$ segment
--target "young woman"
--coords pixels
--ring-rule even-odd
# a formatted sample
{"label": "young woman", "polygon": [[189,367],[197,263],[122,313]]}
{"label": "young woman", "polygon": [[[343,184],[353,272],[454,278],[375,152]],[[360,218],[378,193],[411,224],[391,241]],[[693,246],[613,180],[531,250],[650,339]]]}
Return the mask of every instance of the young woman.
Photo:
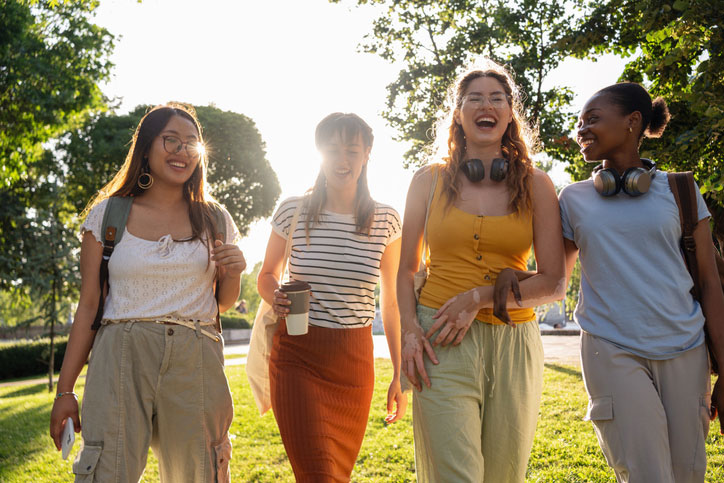
{"label": "young woman", "polygon": [[[397,287],[402,323],[402,364],[404,373],[418,390],[413,400],[414,439],[418,481],[495,482],[523,482],[535,429],[542,387],[543,357],[542,344],[532,307],[564,296],[564,258],[555,188],[546,174],[532,166],[528,130],[523,119],[519,94],[508,72],[491,61],[482,66],[463,73],[451,89],[448,116],[438,125],[439,163],[424,167],[415,174],[409,190],[403,226],[402,251]],[[493,314],[493,288],[501,274],[525,270],[533,243],[538,270],[521,283],[518,304],[511,295],[510,301],[515,307],[501,320]],[[412,279],[419,266],[426,215],[429,252],[429,275],[416,305]]]}
{"label": "young woman", "polygon": [[[701,306],[690,294],[693,283],[680,252],[681,227],[677,205],[664,172],[657,172],[654,163],[639,156],[639,147],[643,137],[660,137],[670,117],[664,99],[653,100],[642,86],[634,83],[619,83],[600,90],[585,104],[579,119],[577,137],[585,161],[603,163],[594,169],[593,179],[571,184],[559,194],[568,273],[569,278],[579,252],[582,271],[580,296],[574,317],[582,328],[581,357],[585,385],[590,398],[587,419],[592,421],[602,449],[619,482],[704,482],[706,461],[705,440],[709,428],[710,392],[709,366],[703,331],[705,316],[718,360],[724,358],[724,300],[715,265],[707,208],[698,194],[698,222],[694,232],[702,293]],[[718,380],[712,401],[718,410],[724,409],[724,390]]]}
{"label": "young woman", "polygon": [[[280,318],[271,353],[270,370],[272,406],[297,482],[349,481],[366,428],[374,383],[374,366],[371,327],[375,314],[374,290],[379,279],[381,283],[381,312],[394,370],[387,397],[388,424],[404,417],[407,400],[400,387],[400,345],[399,318],[394,287],[399,258],[401,229],[399,216],[393,208],[374,201],[369,194],[366,172],[373,139],[371,127],[355,114],[333,113],[322,120],[316,128],[315,141],[323,159],[321,169],[311,193],[283,201],[275,214],[264,262],[258,277],[258,291]],[[287,240],[291,235],[292,245],[289,273],[291,279],[308,282],[311,286],[309,332],[305,335],[288,335],[285,320],[290,302],[278,286]],[[302,210],[294,233],[288,233],[295,210]]]}
{"label": "young woman", "polygon": [[[103,188],[94,199],[82,228],[81,267],[82,284],[80,298],[58,383],[58,391],[51,414],[50,433],[58,449],[66,418],[71,417],[78,432],[81,428],[74,385],[92,347],[83,401],[82,447],[73,466],[77,481],[138,481],[144,470],[150,444],[159,461],[162,482],[229,481],[228,465],[232,450],[227,433],[232,419],[232,400],[223,370],[223,344],[215,316],[232,306],[239,294],[240,275],[247,263],[235,242],[239,232],[228,213],[212,201],[205,189],[206,166],[200,125],[192,112],[179,105],[158,106],[144,116],[137,128],[126,161],[112,181]],[[102,220],[110,197],[133,197],[125,231],[108,262],[109,290],[104,305],[102,324],[97,332],[91,329],[101,294],[99,274],[103,249]],[[217,211],[222,210],[226,228],[217,226]],[[226,241],[215,240],[215,235],[226,231]],[[215,297],[214,282],[220,283]]]}

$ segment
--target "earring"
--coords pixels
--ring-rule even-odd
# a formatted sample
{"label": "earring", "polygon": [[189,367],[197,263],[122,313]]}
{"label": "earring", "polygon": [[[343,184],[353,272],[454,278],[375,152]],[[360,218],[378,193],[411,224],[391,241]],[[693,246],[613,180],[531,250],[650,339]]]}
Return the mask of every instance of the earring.
{"label": "earring", "polygon": [[629,133],[632,133],[632,129],[633,128],[629,127]]}
{"label": "earring", "polygon": [[150,188],[153,185],[154,181],[153,177],[151,176],[149,172],[143,172],[139,177],[137,181],[137,184],[141,189],[146,190]]}

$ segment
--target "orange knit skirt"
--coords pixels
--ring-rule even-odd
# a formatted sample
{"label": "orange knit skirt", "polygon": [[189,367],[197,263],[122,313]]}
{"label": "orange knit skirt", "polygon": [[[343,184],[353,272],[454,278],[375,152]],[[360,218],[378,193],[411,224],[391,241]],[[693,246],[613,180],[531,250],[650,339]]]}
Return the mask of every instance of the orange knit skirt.
{"label": "orange knit skirt", "polygon": [[270,363],[271,401],[282,439],[297,482],[348,482],[364,437],[374,385],[374,365],[371,327],[348,329],[334,329],[310,326],[308,334],[300,336],[287,335],[285,323],[281,321],[274,337]]}

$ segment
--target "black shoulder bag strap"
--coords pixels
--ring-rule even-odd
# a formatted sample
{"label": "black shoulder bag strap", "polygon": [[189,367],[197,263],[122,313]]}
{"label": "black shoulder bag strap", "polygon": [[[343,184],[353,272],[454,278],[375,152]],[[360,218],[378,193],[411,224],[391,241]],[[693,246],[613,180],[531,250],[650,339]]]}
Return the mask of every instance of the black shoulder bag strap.
{"label": "black shoulder bag strap", "polygon": [[104,239],[99,278],[100,286],[100,292],[97,312],[90,330],[97,330],[100,328],[104,310],[104,305],[105,297],[109,288],[108,274],[108,262],[113,252],[115,245],[120,242],[124,232],[131,206],[133,201],[133,197],[109,197],[105,210],[101,229]]}

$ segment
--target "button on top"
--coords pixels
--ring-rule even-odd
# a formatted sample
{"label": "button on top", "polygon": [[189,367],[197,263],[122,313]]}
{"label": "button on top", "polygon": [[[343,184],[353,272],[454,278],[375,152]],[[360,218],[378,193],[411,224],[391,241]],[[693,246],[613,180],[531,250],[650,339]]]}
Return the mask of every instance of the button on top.
{"label": "button on top", "polygon": [[477,240],[480,238],[478,234],[474,234],[474,239]]}
{"label": "button on top", "polygon": [[167,331],[167,333],[170,337],[171,336],[174,334],[174,330],[171,328],[170,327]]}
{"label": "button on top", "polygon": [[491,278],[489,274],[486,274],[484,277],[485,280],[490,280]]}
{"label": "button on top", "polygon": [[482,255],[477,255],[476,258],[477,260],[481,260],[482,259]]}

